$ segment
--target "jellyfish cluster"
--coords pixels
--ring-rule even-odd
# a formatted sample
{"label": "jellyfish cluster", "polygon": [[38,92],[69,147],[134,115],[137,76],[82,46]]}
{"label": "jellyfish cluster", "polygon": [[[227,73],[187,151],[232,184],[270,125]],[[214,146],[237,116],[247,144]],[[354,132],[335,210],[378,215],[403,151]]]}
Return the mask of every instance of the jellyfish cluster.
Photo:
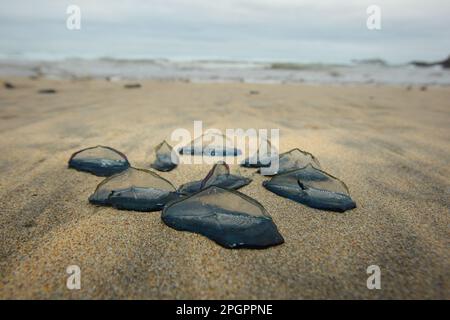
{"label": "jellyfish cluster", "polygon": [[[236,156],[241,154],[241,149],[207,146],[195,141],[175,151],[165,140],[155,147],[154,158],[148,169],[132,167],[125,154],[110,147],[102,146],[90,147],[74,153],[69,160],[69,168],[90,173],[105,178],[88,198],[92,205],[113,207],[117,209],[143,212],[162,211],[161,218],[166,225],[176,230],[193,232],[204,236],[227,248],[249,248],[260,249],[283,244],[284,239],[270,215],[258,201],[237,190],[253,182],[250,178],[231,172],[229,166],[223,161],[216,162],[206,176],[198,180],[187,182],[177,188],[170,182],[151,169],[166,173],[176,168],[179,163],[179,155],[226,156]],[[269,140],[266,146],[241,163],[241,167],[254,168],[271,178],[262,184],[268,191],[314,209],[342,212],[356,207],[344,182],[322,170],[320,163],[314,155],[299,149],[294,149],[279,155],[273,153]],[[271,167],[272,161],[277,161],[277,166]]]}

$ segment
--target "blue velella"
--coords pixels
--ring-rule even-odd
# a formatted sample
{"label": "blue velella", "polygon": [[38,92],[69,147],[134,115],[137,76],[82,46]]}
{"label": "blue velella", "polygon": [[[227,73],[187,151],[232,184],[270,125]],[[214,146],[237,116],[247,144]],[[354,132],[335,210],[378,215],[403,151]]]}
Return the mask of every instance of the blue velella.
{"label": "blue velella", "polygon": [[184,155],[201,156],[217,156],[221,157],[230,156],[239,156],[243,152],[239,149],[234,147],[234,141],[226,136],[222,134],[217,133],[213,131],[210,131],[197,138],[193,140],[186,146],[182,147],[178,150],[180,154]]}
{"label": "blue velella", "polygon": [[263,182],[263,186],[267,189],[278,195],[317,209],[341,212],[355,208],[356,204],[350,196],[349,191],[345,183],[325,172],[316,168],[312,164],[308,164],[304,168],[298,169],[274,176],[268,181]]}
{"label": "blue velella", "polygon": [[201,190],[207,188],[211,186],[217,186],[226,189],[232,189],[236,190],[244,186],[249,184],[252,180],[248,178],[237,175],[231,174],[229,167],[225,162],[221,161],[216,164],[212,168],[204,179],[187,183],[182,185],[178,190],[179,193],[187,195],[192,194]]}
{"label": "blue velella", "polygon": [[266,139],[261,139],[258,149],[253,155],[245,159],[241,162],[241,166],[249,168],[263,168],[270,167],[273,158],[274,160],[278,155],[276,148],[272,146],[270,140]]}
{"label": "blue velella", "polygon": [[159,171],[166,172],[170,171],[177,167],[179,161],[178,156],[171,146],[165,141],[161,142],[155,149],[155,161],[151,165],[151,167]]}
{"label": "blue velella", "polygon": [[161,217],[165,224],[177,230],[194,232],[205,236],[226,248],[265,248],[276,245],[282,244],[284,240],[272,219],[263,206],[255,200],[237,191],[224,189],[216,186],[212,186],[188,197],[172,202],[165,207]]}
{"label": "blue velella", "polygon": [[176,192],[175,187],[167,180],[161,177],[155,173],[149,170],[141,169],[130,167],[129,169],[106,179],[100,183],[93,194],[89,197],[89,201],[93,204],[113,207],[124,210],[145,211],[159,211],[169,202],[181,197]]}
{"label": "blue velella", "polygon": [[287,152],[280,154],[277,159],[272,158],[271,162],[278,160],[278,165],[276,166],[272,162],[270,168],[265,168],[264,175],[273,175],[280,174],[305,167],[309,164],[319,169],[321,168],[320,164],[317,158],[312,154],[308,152],[296,148]]}
{"label": "blue velella", "polygon": [[69,168],[73,168],[77,170],[91,173],[98,176],[106,177],[124,171],[130,167],[127,157],[122,153],[112,148],[104,146],[97,146],[84,149],[74,153],[69,160],[68,164]]}

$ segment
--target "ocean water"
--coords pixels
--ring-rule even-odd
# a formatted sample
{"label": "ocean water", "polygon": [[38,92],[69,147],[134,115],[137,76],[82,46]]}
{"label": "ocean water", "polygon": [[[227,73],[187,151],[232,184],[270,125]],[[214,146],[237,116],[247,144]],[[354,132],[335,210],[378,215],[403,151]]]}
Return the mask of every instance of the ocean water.
{"label": "ocean water", "polygon": [[421,68],[406,64],[390,65],[379,61],[357,62],[346,64],[331,64],[274,62],[266,61],[231,60],[156,59],[123,59],[107,58],[91,59],[87,58],[37,59],[29,59],[5,57],[0,59],[0,76],[4,78],[10,76],[41,76],[58,79],[91,78],[108,78],[112,80],[136,80],[143,79],[188,81],[195,82],[236,82],[259,83],[299,83],[336,84],[373,83],[377,84],[422,85],[450,85],[450,70],[443,69],[439,66],[428,68]]}
{"label": "ocean water", "polygon": [[[381,30],[369,30],[366,25],[368,1],[352,1],[345,5],[338,1],[328,1],[320,5],[315,0],[295,1],[271,1],[237,0],[214,3],[204,0],[189,1],[171,0],[87,1],[16,0],[12,1],[0,0],[0,76],[21,75],[39,75],[57,78],[72,78],[76,77],[181,80],[208,82],[218,81],[276,83],[381,83],[450,85],[450,72],[439,68],[421,69],[405,64],[411,60],[437,61],[445,59],[450,52],[450,41],[448,23],[448,5],[441,1],[437,4],[415,0],[408,1],[408,6],[384,0],[378,3],[383,9],[383,26]],[[67,7],[72,4],[80,5],[80,30],[67,29]],[[389,61],[371,60],[377,57]],[[364,59],[353,63],[352,59]]]}

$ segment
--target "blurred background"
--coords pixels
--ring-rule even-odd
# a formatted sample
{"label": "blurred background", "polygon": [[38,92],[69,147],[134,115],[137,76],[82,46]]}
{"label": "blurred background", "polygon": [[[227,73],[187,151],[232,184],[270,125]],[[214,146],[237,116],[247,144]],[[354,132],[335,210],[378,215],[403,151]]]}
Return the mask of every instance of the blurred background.
{"label": "blurred background", "polygon": [[[441,67],[419,68],[409,65],[411,61],[443,61],[450,53],[450,34],[449,30],[450,2],[445,0],[422,1],[418,0],[381,1],[355,0],[340,1],[288,0],[230,0],[215,2],[204,0],[169,0],[87,1],[18,0],[13,2],[0,0],[0,75],[43,75],[57,77],[106,77],[184,79],[196,81],[299,82],[361,82],[450,84],[449,72],[443,72]],[[81,30],[69,30],[66,26],[68,5],[77,5],[81,10]],[[375,3],[381,10],[381,30],[369,30],[366,25],[368,17],[367,8]]]}

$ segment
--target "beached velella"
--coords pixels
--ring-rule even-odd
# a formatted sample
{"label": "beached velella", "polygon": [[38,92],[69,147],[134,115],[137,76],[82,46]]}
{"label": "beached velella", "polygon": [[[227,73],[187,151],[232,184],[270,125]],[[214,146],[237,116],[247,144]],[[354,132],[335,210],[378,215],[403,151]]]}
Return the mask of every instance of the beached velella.
{"label": "beached velella", "polygon": [[327,210],[341,212],[355,208],[356,204],[349,195],[349,191],[345,183],[323,171],[317,169],[310,164],[305,167],[274,176],[268,181],[263,182],[263,186],[276,194],[317,209]]}
{"label": "beached velella", "polygon": [[155,161],[151,165],[151,167],[159,171],[167,172],[173,170],[177,166],[179,161],[178,156],[171,146],[165,141],[164,141],[155,148]]}
{"label": "beached velella", "polygon": [[131,168],[112,176],[100,183],[93,194],[89,198],[90,202],[97,205],[112,206],[118,209],[140,211],[158,211],[162,209],[164,205],[171,201],[179,198],[175,191],[175,187],[170,182],[150,170]]}
{"label": "beached velella", "polygon": [[54,94],[58,92],[54,89],[42,89],[38,91],[38,93],[43,94]]}
{"label": "beached velella", "polygon": [[201,190],[207,188],[211,186],[217,186],[226,189],[232,189],[236,190],[250,183],[253,180],[238,175],[234,175],[230,173],[229,166],[225,162],[221,161],[216,164],[212,168],[204,179],[187,183],[182,185],[178,190],[179,193],[187,195],[192,194]]}
{"label": "beached velella", "polygon": [[199,137],[193,140],[186,146],[182,147],[178,150],[180,154],[185,155],[193,155],[198,156],[202,155],[209,156],[237,156],[241,154],[241,150],[234,147],[234,141],[223,134],[219,134],[215,132],[207,132]]}
{"label": "beached velella", "polygon": [[278,156],[276,148],[272,146],[270,141],[264,138],[260,143],[257,152],[251,156],[242,161],[241,166],[249,168],[253,168],[270,167],[272,159],[274,159]]}
{"label": "beached velella", "polygon": [[237,191],[224,189],[216,186],[212,186],[208,188],[183,199],[172,202],[165,207],[161,216],[163,221],[169,226],[177,230],[195,232],[203,235],[223,246],[227,248],[264,248],[275,245],[282,244],[284,240],[270,216],[261,204],[255,200]]}
{"label": "beached velella", "polygon": [[[296,148],[284,153],[280,154],[278,158],[278,166],[272,164],[270,169],[265,169],[264,172],[265,175],[272,175],[284,173],[295,169],[299,169],[304,167],[310,164],[315,167],[320,169],[321,168],[320,164],[318,160],[315,156],[308,152]],[[276,161],[273,158],[272,161]]]}
{"label": "beached velella", "polygon": [[140,83],[131,83],[129,84],[125,84],[124,87],[126,89],[137,89],[142,87]]}
{"label": "beached velella", "polygon": [[84,149],[74,153],[71,157],[68,164],[69,168],[73,168],[80,171],[90,172],[91,173],[98,176],[109,176],[124,171],[130,167],[128,160],[124,154],[112,148],[104,146],[97,146]]}

